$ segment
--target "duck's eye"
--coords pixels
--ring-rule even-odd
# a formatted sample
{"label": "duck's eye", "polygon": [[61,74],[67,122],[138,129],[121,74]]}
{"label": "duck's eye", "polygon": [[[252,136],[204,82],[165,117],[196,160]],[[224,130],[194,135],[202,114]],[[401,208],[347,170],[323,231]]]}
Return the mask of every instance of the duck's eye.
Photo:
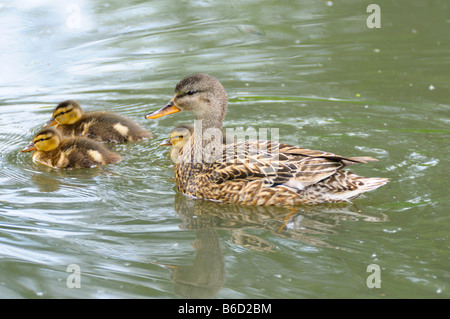
{"label": "duck's eye", "polygon": [[190,90],[186,93],[189,95],[193,95],[193,94],[197,93],[197,91],[191,90]]}

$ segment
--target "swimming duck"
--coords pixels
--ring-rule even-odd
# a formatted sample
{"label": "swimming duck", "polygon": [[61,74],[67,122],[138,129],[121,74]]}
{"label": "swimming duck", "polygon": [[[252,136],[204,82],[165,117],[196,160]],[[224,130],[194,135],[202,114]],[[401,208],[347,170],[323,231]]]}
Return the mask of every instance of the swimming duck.
{"label": "swimming duck", "polygon": [[[345,202],[364,192],[373,190],[387,183],[387,178],[366,178],[342,169],[351,164],[372,162],[377,160],[370,157],[345,157],[322,151],[315,151],[273,141],[257,140],[223,144],[220,136],[222,125],[227,109],[227,96],[221,83],[216,78],[202,73],[188,76],[176,84],[174,96],[166,106],[145,116],[149,120],[182,111],[193,112],[196,116],[198,127],[181,148],[177,147],[179,156],[174,168],[177,188],[181,193],[196,198],[224,202],[252,205],[272,205],[283,206]],[[172,144],[179,145],[184,138],[173,139]]]}
{"label": "swimming duck", "polygon": [[79,103],[73,100],[66,100],[58,105],[53,112],[52,117],[47,123],[45,127],[56,125],[57,130],[65,137],[84,136],[100,142],[110,142],[117,143],[138,141],[146,138],[150,138],[152,134],[138,125],[130,119],[114,113],[108,112],[90,112],[84,113]]}
{"label": "swimming duck", "polygon": [[59,132],[52,127],[41,129],[35,136],[31,144],[21,150],[21,152],[26,152],[35,151],[32,157],[35,162],[54,168],[65,168],[69,169],[82,168],[87,168],[115,163],[121,161],[122,157],[118,154],[107,149],[103,144],[84,137],[63,138]]}

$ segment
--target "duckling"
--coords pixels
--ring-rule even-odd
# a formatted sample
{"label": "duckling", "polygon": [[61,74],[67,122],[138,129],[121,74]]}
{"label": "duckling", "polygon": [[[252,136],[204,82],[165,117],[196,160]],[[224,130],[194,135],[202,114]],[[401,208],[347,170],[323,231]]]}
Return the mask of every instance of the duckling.
{"label": "duckling", "polygon": [[45,127],[56,125],[57,130],[65,137],[83,136],[101,142],[111,142],[115,143],[132,142],[152,137],[151,133],[141,127],[130,119],[114,113],[106,112],[90,112],[84,113],[79,103],[73,100],[66,100],[58,105],[53,112],[52,117],[47,123]]}
{"label": "duckling", "polygon": [[[179,156],[182,151],[182,149],[186,144],[190,138],[194,133],[194,127],[190,125],[183,124],[176,127],[170,132],[169,138],[160,143],[159,146],[173,146],[170,152],[170,156],[174,163],[177,163]],[[227,138],[229,138],[227,134],[223,134],[222,143],[225,144],[227,143]],[[231,136],[231,139],[228,139],[234,141],[234,137]]]}
{"label": "duckling", "polygon": [[[182,111],[193,112],[202,124],[200,131],[193,133],[182,148],[179,138],[172,141],[178,151],[178,158],[174,168],[176,185],[179,192],[194,198],[249,205],[266,206],[274,205],[278,206],[309,205],[328,203],[347,202],[364,192],[371,191],[387,183],[387,178],[366,178],[342,169],[352,164],[372,162],[377,160],[370,157],[345,157],[327,152],[307,149],[274,141],[256,140],[227,144],[223,144],[220,138],[211,138],[211,130],[216,132],[216,137],[221,133],[222,126],[227,110],[227,97],[224,87],[216,78],[206,74],[199,73],[188,76],[180,81],[176,86],[174,95],[167,105],[156,111],[147,114],[146,119],[153,119]],[[223,149],[210,156],[207,150],[219,150]],[[245,152],[235,153],[235,150],[245,150]]]}
{"label": "duckling", "polygon": [[67,169],[86,168],[116,163],[123,159],[120,155],[107,149],[103,144],[84,137],[77,137],[63,138],[59,132],[53,127],[41,129],[35,136],[31,144],[21,150],[21,152],[26,152],[35,151],[32,157],[34,162],[54,168],[63,168]]}

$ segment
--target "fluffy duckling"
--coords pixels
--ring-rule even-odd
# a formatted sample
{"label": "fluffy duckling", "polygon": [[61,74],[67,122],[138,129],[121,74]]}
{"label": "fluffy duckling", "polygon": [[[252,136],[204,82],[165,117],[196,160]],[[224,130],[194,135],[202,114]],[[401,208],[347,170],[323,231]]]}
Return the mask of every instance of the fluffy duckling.
{"label": "fluffy duckling", "polygon": [[[352,164],[372,162],[377,160],[370,157],[345,157],[327,152],[306,149],[273,141],[257,140],[234,143],[224,145],[219,138],[211,138],[211,132],[220,133],[227,110],[227,97],[224,87],[217,79],[207,74],[188,75],[176,85],[173,97],[165,107],[146,115],[146,119],[154,119],[182,111],[192,112],[202,124],[200,131],[192,134],[184,148],[179,148],[179,158],[174,168],[177,189],[182,193],[195,198],[224,202],[251,205],[272,205],[283,206],[346,202],[362,193],[373,190],[387,183],[387,178],[370,178],[362,177],[343,169]],[[209,155],[208,150],[219,150],[223,147],[223,152]],[[176,138],[171,143],[181,145]],[[245,150],[245,153],[235,153],[235,150]]]}
{"label": "fluffy duckling", "polygon": [[130,119],[114,113],[106,112],[90,112],[84,113],[79,103],[73,100],[67,100],[59,104],[55,109],[50,120],[47,123],[45,127],[56,125],[57,130],[65,137],[83,136],[101,142],[111,142],[115,143],[132,142],[152,137],[151,133],[141,127]]}
{"label": "fluffy duckling", "polygon": [[163,146],[173,146],[170,152],[170,156],[173,162],[177,163],[181,153],[184,146],[188,141],[193,133],[193,127],[188,125],[180,125],[173,129],[170,134],[169,138],[158,145]]}
{"label": "fluffy duckling", "polygon": [[34,162],[54,168],[64,168],[68,169],[87,168],[115,163],[121,161],[122,157],[118,154],[109,150],[102,144],[87,138],[81,137],[63,138],[56,129],[51,127],[41,129],[35,136],[31,144],[20,151],[23,152],[35,151],[32,157]]}

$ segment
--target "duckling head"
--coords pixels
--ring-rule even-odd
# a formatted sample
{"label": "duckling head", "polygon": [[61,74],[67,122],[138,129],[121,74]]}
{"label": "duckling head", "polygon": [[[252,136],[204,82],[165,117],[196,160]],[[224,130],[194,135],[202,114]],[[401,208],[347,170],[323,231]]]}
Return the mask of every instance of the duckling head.
{"label": "duckling head", "polygon": [[80,105],[77,101],[71,100],[67,100],[60,103],[55,109],[52,115],[52,118],[47,122],[45,127],[47,127],[59,124],[60,125],[68,125],[73,124],[79,121],[83,115],[83,112]]}
{"label": "duckling head", "polygon": [[51,151],[55,149],[60,145],[61,141],[61,137],[60,133],[55,130],[56,129],[49,127],[51,128],[45,128],[41,130],[37,133],[33,139],[32,143],[31,143],[26,147],[21,150],[21,152],[27,152],[36,150],[45,151]]}
{"label": "duckling head", "polygon": [[170,158],[176,163],[182,149],[189,140],[193,133],[193,127],[186,125],[180,125],[173,129],[171,133],[169,138],[158,145],[163,146],[172,145],[172,149],[170,153]]}
{"label": "duckling head", "polygon": [[202,73],[188,75],[176,85],[174,95],[167,105],[156,111],[149,113],[145,116],[148,119],[155,119],[167,115],[183,111],[192,112],[196,115],[197,119],[201,119],[204,123],[204,127],[217,127],[221,128],[223,120],[227,111],[227,95],[223,86],[216,78],[210,75]]}

